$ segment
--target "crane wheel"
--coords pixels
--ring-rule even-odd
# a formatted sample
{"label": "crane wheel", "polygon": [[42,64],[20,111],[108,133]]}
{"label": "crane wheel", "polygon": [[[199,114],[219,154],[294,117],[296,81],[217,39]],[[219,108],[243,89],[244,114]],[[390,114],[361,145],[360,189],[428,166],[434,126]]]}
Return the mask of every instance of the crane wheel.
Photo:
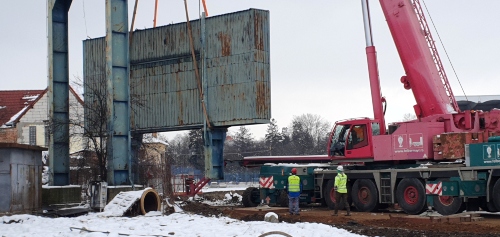
{"label": "crane wheel", "polygon": [[462,199],[461,197],[443,196],[435,196],[433,197],[434,207],[439,214],[444,215],[450,215],[462,212],[465,208],[465,204]]}
{"label": "crane wheel", "polygon": [[373,181],[369,179],[357,179],[352,186],[352,191],[351,195],[354,205],[358,211],[366,212],[370,212],[378,209],[378,204],[379,204],[377,187]]}
{"label": "crane wheel", "polygon": [[[329,180],[327,183],[326,187],[324,190],[323,196],[328,207],[333,210],[334,208],[335,210],[335,205],[337,205],[334,187],[335,180]],[[344,203],[340,203],[338,209],[340,210],[344,209]]]}
{"label": "crane wheel", "polygon": [[496,209],[496,210],[500,210],[500,179],[498,179],[495,183],[493,187],[492,194],[490,197],[490,201],[491,199],[493,203]]}
{"label": "crane wheel", "polygon": [[242,202],[245,207],[254,207],[258,206],[260,198],[260,190],[254,187],[248,187],[243,193],[242,198]]}
{"label": "crane wheel", "polygon": [[[481,199],[480,207],[483,211],[492,212],[498,212],[498,208],[497,210],[492,200],[489,201],[491,202],[487,202],[485,197]],[[492,198],[491,194],[490,197]]]}
{"label": "crane wheel", "polygon": [[426,208],[426,194],[425,189],[423,183],[419,179],[413,178],[405,178],[398,184],[396,192],[396,196],[399,206],[408,214],[413,215],[422,213]]}
{"label": "crane wheel", "polygon": [[[443,196],[434,196],[433,199],[434,207],[437,212],[443,215],[450,215],[462,212],[465,210],[466,206],[461,197]],[[443,181],[450,180],[448,179],[439,179],[437,180]]]}
{"label": "crane wheel", "polygon": [[281,190],[278,196],[278,202],[277,204],[282,207],[288,207],[288,194],[285,189]]}

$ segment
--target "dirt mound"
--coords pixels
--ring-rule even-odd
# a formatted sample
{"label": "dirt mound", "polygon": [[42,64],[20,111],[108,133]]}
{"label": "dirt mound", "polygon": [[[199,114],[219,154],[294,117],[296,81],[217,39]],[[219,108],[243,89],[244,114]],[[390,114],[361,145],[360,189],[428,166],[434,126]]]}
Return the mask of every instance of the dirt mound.
{"label": "dirt mound", "polygon": [[209,217],[214,216],[218,216],[222,214],[222,211],[207,204],[202,203],[198,202],[186,202],[182,207],[183,210],[191,213],[205,216]]}
{"label": "dirt mound", "polygon": [[335,217],[331,216],[332,211],[326,208],[319,207],[313,208],[302,208],[300,216],[292,215],[288,215],[288,208],[275,208],[269,209],[247,208],[231,206],[212,206],[198,202],[188,202],[182,207],[186,211],[205,216],[226,216],[244,221],[263,221],[266,213],[270,211],[277,213],[280,221],[291,223],[302,222],[310,222],[321,223],[348,230],[353,233],[370,236],[395,236],[414,237],[433,236],[442,237],[446,236],[475,237],[487,237],[500,236],[500,218],[493,216],[485,216],[484,220],[475,222],[441,223],[417,223],[409,221],[403,218],[399,219],[390,219],[388,215],[405,216],[403,213],[375,213],[353,212],[352,216],[346,217],[340,211],[340,215]]}

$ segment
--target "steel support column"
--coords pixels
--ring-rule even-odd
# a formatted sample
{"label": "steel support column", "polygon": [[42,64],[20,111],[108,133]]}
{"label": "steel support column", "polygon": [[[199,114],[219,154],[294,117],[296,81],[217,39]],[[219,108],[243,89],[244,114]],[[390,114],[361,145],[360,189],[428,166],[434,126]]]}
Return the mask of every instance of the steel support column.
{"label": "steel support column", "polygon": [[60,186],[69,184],[69,72],[68,49],[68,12],[71,6],[72,0],[47,0],[48,8],[47,17],[48,25],[48,93],[49,115],[50,123],[51,127],[49,149],[49,159],[50,185]]}
{"label": "steel support column", "polygon": [[[215,127],[207,128],[207,122],[204,116],[204,138],[205,144],[204,148],[205,158],[205,177],[210,179],[219,180],[224,179],[224,166],[223,153],[224,143],[226,136],[227,128],[223,127]],[[203,95],[203,102],[206,106],[208,112],[209,111],[208,96],[208,86],[206,74],[207,67],[206,62],[206,48],[207,50],[206,39],[205,12],[203,12],[201,20],[201,43],[202,47],[201,62],[201,71]]]}
{"label": "steel support column", "polygon": [[220,180],[224,179],[224,162],[223,157],[224,143],[226,136],[227,128],[213,128],[205,132],[205,144],[204,148],[205,154],[205,177],[216,180]]}
{"label": "steel support column", "polygon": [[106,0],[106,64],[107,100],[108,113],[107,114],[108,127],[107,156],[108,161],[107,180],[110,185],[115,185],[130,184],[130,168],[131,164],[130,153],[130,107],[129,103],[130,99],[129,94],[129,46],[128,23],[128,0]]}

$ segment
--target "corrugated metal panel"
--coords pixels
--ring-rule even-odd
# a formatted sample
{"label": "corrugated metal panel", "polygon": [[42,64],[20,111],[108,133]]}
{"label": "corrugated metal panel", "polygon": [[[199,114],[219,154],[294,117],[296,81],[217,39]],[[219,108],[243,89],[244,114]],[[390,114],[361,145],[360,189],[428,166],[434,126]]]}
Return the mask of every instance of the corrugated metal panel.
{"label": "corrugated metal panel", "polygon": [[[270,46],[269,11],[250,9],[249,10],[206,18],[206,51],[207,105],[209,118],[214,126],[233,126],[268,122],[271,116],[270,101]],[[134,32],[130,50],[131,70],[131,116],[132,130],[146,132],[176,130],[202,126],[203,122],[202,107],[190,50],[189,39],[186,22]],[[104,76],[104,38],[84,41],[84,80],[98,80]],[[201,48],[200,37],[200,20],[191,21],[196,56],[199,60]]]}
{"label": "corrugated metal panel", "polygon": [[17,214],[24,213],[29,214],[41,208],[41,187],[42,152],[43,148],[21,144],[7,143],[0,143],[0,190],[3,190],[0,194],[0,215],[4,213]]}

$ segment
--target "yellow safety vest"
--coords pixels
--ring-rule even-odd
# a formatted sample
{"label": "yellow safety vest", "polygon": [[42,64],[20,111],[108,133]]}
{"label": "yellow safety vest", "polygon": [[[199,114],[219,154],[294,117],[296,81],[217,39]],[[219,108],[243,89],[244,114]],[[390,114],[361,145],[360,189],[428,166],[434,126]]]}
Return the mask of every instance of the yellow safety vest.
{"label": "yellow safety vest", "polygon": [[339,173],[335,178],[335,181],[334,186],[337,187],[337,192],[342,193],[347,193],[347,186],[346,188],[347,180],[347,175]]}
{"label": "yellow safety vest", "polygon": [[288,177],[288,191],[291,192],[300,192],[300,177],[299,177],[295,175],[292,175]]}

